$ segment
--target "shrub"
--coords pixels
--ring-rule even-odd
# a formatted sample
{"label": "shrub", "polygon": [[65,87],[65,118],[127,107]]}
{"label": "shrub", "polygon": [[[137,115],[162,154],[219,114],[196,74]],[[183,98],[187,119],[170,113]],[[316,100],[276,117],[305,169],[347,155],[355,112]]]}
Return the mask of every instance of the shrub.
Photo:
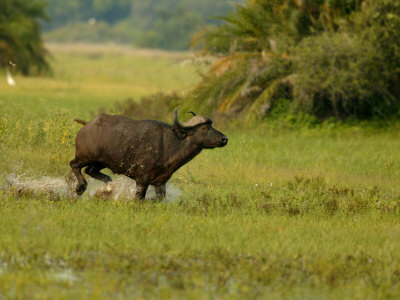
{"label": "shrub", "polygon": [[113,112],[135,119],[152,119],[161,120],[165,121],[170,122],[172,118],[172,113],[175,107],[179,106],[182,101],[182,97],[176,93],[158,93],[146,97],[142,97],[139,102],[132,99],[128,99],[122,102],[116,104]]}
{"label": "shrub", "polygon": [[377,115],[386,116],[392,111],[392,105],[397,103],[388,90],[388,72],[383,72],[386,64],[384,58],[369,40],[364,40],[357,36],[340,33],[327,34],[305,39],[296,49],[295,56],[294,71],[296,75],[295,79],[293,99],[321,118],[333,116],[340,118],[344,118],[348,116],[354,116],[361,119],[369,118]]}

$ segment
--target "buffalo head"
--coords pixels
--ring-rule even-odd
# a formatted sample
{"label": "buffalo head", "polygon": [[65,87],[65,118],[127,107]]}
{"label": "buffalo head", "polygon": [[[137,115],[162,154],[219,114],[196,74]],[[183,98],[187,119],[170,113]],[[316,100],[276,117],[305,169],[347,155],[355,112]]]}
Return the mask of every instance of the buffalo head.
{"label": "buffalo head", "polygon": [[178,108],[176,108],[174,112],[174,122],[173,129],[174,131],[180,139],[190,138],[191,142],[196,144],[203,148],[211,149],[217,147],[222,147],[226,145],[229,139],[223,134],[217,130],[212,127],[212,120],[207,117],[198,115],[191,111],[189,113],[193,114],[193,117],[189,120],[187,122],[181,123],[178,118]]}

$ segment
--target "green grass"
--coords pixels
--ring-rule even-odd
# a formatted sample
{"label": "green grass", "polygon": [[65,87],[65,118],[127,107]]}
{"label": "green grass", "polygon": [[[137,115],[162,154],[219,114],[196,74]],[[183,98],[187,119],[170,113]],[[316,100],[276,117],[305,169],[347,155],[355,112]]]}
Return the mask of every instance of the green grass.
{"label": "green grass", "polygon": [[[1,205],[3,217],[0,221],[2,261],[7,268],[3,273],[1,283],[2,290],[16,290],[20,296],[33,295],[39,298],[54,293],[65,298],[95,296],[120,298],[136,296],[149,297],[185,297],[199,298],[216,297],[231,298],[299,295],[322,298],[332,295],[363,299],[369,294],[373,298],[379,297],[398,296],[399,263],[398,216],[372,213],[352,216],[338,215],[333,217],[311,216],[295,217],[280,215],[268,215],[260,211],[244,211],[237,209],[229,213],[214,211],[207,213],[188,213],[183,204],[140,204],[122,201],[108,202],[96,200],[71,202],[67,201],[53,202],[23,198],[18,200],[3,198]],[[73,273],[72,280],[54,277],[61,272]]]}
{"label": "green grass", "polygon": [[118,48],[64,48],[54,44],[54,78],[16,78],[18,86],[12,89],[0,78],[0,171],[2,175],[0,195],[0,298],[35,299],[163,298],[215,299],[271,298],[276,299],[383,299],[400,297],[400,185],[400,166],[397,154],[400,147],[400,135],[396,128],[377,130],[359,128],[275,130],[264,124],[252,129],[224,128],[223,124],[214,124],[231,138],[226,148],[204,151],[172,177],[171,183],[182,191],[182,195],[172,201],[159,203],[130,201],[125,199],[108,200],[102,196],[69,197],[57,194],[57,190],[40,194],[34,191],[6,185],[7,175],[16,174],[27,180],[49,176],[63,178],[69,174],[69,160],[74,156],[73,139],[80,125],[70,121],[72,117],[90,118],[90,111],[112,106],[113,101],[164,91],[187,88],[198,80],[194,67],[177,62],[188,54],[149,53]]}

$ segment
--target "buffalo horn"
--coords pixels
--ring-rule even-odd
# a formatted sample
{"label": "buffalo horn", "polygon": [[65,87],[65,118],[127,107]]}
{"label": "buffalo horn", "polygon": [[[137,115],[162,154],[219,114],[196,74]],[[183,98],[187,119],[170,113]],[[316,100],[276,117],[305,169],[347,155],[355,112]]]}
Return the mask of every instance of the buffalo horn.
{"label": "buffalo horn", "polygon": [[179,122],[178,115],[178,107],[176,107],[174,111],[174,124],[178,126],[179,127],[183,127],[181,123]]}
{"label": "buffalo horn", "polygon": [[188,111],[188,113],[193,114],[191,115],[196,116],[196,113],[192,111]]}
{"label": "buffalo horn", "polygon": [[174,115],[174,124],[179,127],[184,128],[192,128],[201,124],[206,123],[212,123],[212,121],[208,118],[203,116],[195,115],[195,113],[191,112],[194,116],[189,121],[182,123],[179,121],[177,113],[178,109],[179,108],[175,108]]}

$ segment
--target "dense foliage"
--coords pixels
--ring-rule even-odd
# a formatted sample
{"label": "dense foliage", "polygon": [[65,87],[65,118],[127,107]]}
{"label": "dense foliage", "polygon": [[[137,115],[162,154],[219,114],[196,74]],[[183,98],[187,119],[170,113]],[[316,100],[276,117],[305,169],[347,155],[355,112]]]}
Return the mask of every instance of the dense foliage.
{"label": "dense foliage", "polygon": [[357,0],[337,1],[253,0],[244,5],[238,5],[235,12],[227,17],[221,18],[226,22],[222,25],[214,27],[203,32],[197,42],[202,46],[202,54],[207,56],[211,55],[217,58],[193,94],[194,102],[203,110],[210,112],[215,111],[229,115],[246,114],[249,120],[264,118],[270,114],[282,99],[290,100],[290,109],[306,111],[321,119],[332,117],[341,119],[352,117],[359,119],[367,119],[375,117],[387,117],[398,111],[400,92],[400,66],[400,3],[394,0],[370,1]]}
{"label": "dense foliage", "polygon": [[10,67],[15,66],[17,71],[27,74],[33,72],[41,72],[49,68],[45,58],[46,52],[41,39],[41,28],[40,21],[47,20],[47,16],[45,12],[45,3],[42,1],[8,0],[0,0],[0,66],[5,67]]}
{"label": "dense foliage", "polygon": [[211,16],[225,14],[233,9],[232,2],[240,1],[221,0],[217,1],[209,0],[148,0],[144,1],[138,0],[121,0],[115,1],[93,0],[71,0],[62,2],[57,0],[46,0],[49,4],[49,13],[54,21],[47,26],[47,30],[52,30],[45,36],[49,39],[60,41],[84,41],[101,42],[108,41],[128,43],[132,43],[139,46],[169,49],[188,49],[191,35],[201,26],[211,23],[217,23]]}

